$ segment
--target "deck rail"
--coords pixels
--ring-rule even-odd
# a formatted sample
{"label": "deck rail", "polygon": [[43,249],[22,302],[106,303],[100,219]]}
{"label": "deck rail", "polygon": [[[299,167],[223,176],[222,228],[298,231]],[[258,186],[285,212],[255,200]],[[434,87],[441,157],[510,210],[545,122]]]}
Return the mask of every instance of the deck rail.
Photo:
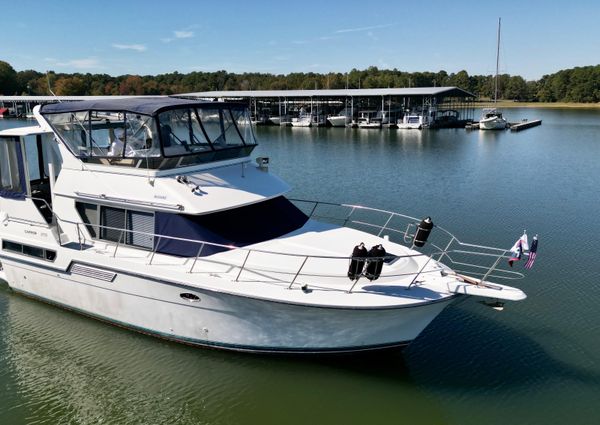
{"label": "deck rail", "polygon": [[[399,273],[382,273],[380,277],[393,278],[412,276],[409,288],[418,283],[421,276],[428,273],[445,273],[449,271],[441,262],[449,265],[453,272],[480,282],[485,282],[489,279],[520,279],[524,277],[522,273],[507,269],[501,262],[509,259],[509,250],[463,242],[444,228],[434,224],[433,235],[437,236],[428,241],[425,249],[408,254],[398,256],[389,254],[382,257],[364,257],[313,255],[275,251],[221,244],[208,241],[177,237],[63,219],[56,215],[50,205],[42,198],[28,198],[42,200],[52,212],[52,223],[39,223],[12,217],[8,220],[30,225],[36,225],[56,230],[59,245],[64,247],[65,243],[61,237],[61,224],[76,226],[77,241],[71,241],[80,251],[91,247],[98,239],[90,238],[89,228],[94,228],[98,235],[101,229],[120,233],[116,241],[100,239],[107,244],[114,243],[114,250],[111,256],[116,257],[120,247],[126,244],[126,238],[129,234],[152,238],[152,249],[147,249],[148,265],[152,265],[161,240],[165,239],[196,244],[198,248],[196,256],[183,258],[184,264],[192,263],[187,273],[193,273],[199,258],[206,258],[201,255],[206,246],[210,246],[227,250],[234,250],[241,253],[240,261],[230,260],[229,265],[233,270],[239,268],[234,282],[239,282],[244,271],[255,273],[271,272],[280,280],[288,284],[289,289],[293,288],[299,277],[345,277],[351,260],[393,262],[403,258],[427,257],[417,272]],[[406,246],[414,249],[413,239],[420,220],[414,217],[385,210],[356,205],[291,199],[309,218],[364,230],[374,235]],[[281,259],[298,259],[298,266],[291,266],[285,270],[269,270],[248,266],[248,259],[257,254],[275,256]],[[345,263],[332,267],[339,273],[328,274],[305,271],[307,263],[318,260],[328,260]],[[360,274],[358,278],[350,282],[347,292],[351,292],[359,280],[365,274]],[[140,249],[142,247],[128,244],[126,246]],[[348,247],[349,252],[354,247]]]}

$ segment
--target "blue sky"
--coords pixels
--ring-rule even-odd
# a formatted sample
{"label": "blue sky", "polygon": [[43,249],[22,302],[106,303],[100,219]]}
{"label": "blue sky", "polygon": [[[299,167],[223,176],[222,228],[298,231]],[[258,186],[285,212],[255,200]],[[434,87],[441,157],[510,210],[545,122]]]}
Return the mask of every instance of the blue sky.
{"label": "blue sky", "polygon": [[169,72],[213,71],[286,73],[295,72],[343,72],[375,66],[412,72],[445,70],[450,73],[465,69],[471,74],[492,74],[495,69],[496,32],[498,17],[502,17],[502,33],[500,71],[533,80],[565,68],[600,64],[600,2],[592,1],[549,2],[545,1],[389,1],[385,0],[357,1],[271,1],[103,0],[56,0],[50,1],[0,0],[3,40],[0,46],[0,59],[9,63],[18,71],[29,69],[43,71],[151,75]]}

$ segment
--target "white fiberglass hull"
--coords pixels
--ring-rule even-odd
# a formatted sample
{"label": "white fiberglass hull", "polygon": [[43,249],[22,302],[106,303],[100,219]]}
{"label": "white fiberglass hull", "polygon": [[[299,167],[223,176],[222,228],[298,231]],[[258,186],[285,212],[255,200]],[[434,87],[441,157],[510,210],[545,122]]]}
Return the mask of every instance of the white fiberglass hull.
{"label": "white fiberglass hull", "polygon": [[334,127],[343,127],[350,123],[350,117],[344,116],[345,115],[342,115],[338,116],[331,116],[327,118],[327,121]]}
{"label": "white fiberglass hull", "polygon": [[291,123],[293,127],[311,127],[312,124],[310,118],[308,119],[298,119],[294,118]]}
{"label": "white fiberglass hull", "polygon": [[504,118],[500,117],[491,117],[489,118],[481,119],[479,122],[479,128],[482,130],[496,130],[505,129],[507,126],[507,122]]}
{"label": "white fiberglass hull", "polygon": [[419,130],[423,128],[422,124],[418,123],[398,123],[397,125],[398,129],[415,129]]}
{"label": "white fiberglass hull", "polygon": [[[189,344],[243,351],[291,353],[327,353],[361,351],[394,347],[408,344],[453,300],[452,296],[415,306],[372,308],[309,306],[241,296],[233,294],[206,290],[119,272],[112,282],[101,281],[95,277],[56,272],[18,261],[3,259],[8,284],[16,291],[71,310],[141,332]],[[191,302],[180,297],[183,292],[198,296],[198,301]]]}
{"label": "white fiberglass hull", "polygon": [[359,122],[358,126],[359,128],[368,129],[380,129],[382,126],[383,125],[379,122],[368,122],[370,123],[364,122]]}

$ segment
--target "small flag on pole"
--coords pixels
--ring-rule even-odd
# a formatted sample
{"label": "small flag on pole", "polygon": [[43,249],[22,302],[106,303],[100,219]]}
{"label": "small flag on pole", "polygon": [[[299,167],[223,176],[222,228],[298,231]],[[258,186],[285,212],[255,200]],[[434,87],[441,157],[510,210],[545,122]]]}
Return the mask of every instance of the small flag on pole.
{"label": "small flag on pole", "polygon": [[519,261],[521,259],[524,252],[529,249],[527,233],[524,231],[523,235],[517,241],[513,246],[510,251],[512,255],[508,261],[509,266],[513,267],[512,266],[515,261]]}
{"label": "small flag on pole", "polygon": [[532,239],[532,243],[529,252],[529,257],[527,261],[524,266],[527,270],[532,268],[535,261],[537,255],[538,239],[537,235]]}

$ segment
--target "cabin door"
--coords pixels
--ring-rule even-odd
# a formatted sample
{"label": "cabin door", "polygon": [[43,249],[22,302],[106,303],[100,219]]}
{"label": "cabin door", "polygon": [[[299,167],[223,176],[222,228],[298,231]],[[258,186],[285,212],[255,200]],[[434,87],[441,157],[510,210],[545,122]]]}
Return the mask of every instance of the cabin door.
{"label": "cabin door", "polygon": [[27,135],[21,138],[22,142],[22,147],[25,153],[24,158],[28,193],[45,220],[51,225],[53,217],[52,210],[52,200],[50,172],[54,170],[53,182],[60,170],[61,163],[58,148],[51,133]]}

